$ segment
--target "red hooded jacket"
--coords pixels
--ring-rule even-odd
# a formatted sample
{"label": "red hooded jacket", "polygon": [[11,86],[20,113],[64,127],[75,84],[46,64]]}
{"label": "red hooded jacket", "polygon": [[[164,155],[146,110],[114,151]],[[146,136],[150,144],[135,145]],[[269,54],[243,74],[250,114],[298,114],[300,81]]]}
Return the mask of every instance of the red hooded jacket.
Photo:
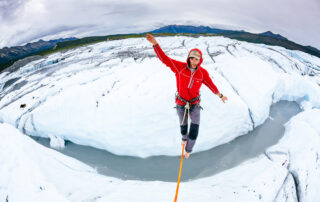
{"label": "red hooded jacket", "polygon": [[[190,50],[188,56],[192,50],[196,50],[200,53],[201,57],[196,70],[192,73],[190,69],[187,66],[187,62],[183,62],[175,60],[171,58],[166,55],[158,44],[154,45],[153,46],[156,54],[161,61],[175,73],[176,79],[177,90],[180,96],[181,97],[186,100],[190,100],[198,96],[199,96],[199,91],[203,82],[214,94],[219,94],[219,91],[211,79],[207,70],[200,66],[203,60],[202,53],[199,49],[195,48]],[[186,103],[180,100],[176,96],[175,103],[181,105],[185,105]],[[201,101],[198,99],[190,104],[195,104]]]}

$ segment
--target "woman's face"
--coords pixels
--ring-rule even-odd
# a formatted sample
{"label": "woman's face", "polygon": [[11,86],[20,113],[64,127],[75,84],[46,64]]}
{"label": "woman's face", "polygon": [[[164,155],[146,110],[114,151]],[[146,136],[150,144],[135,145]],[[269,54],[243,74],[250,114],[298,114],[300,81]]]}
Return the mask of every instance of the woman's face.
{"label": "woman's face", "polygon": [[189,59],[191,67],[193,68],[197,68],[196,67],[198,64],[200,60],[194,57],[190,57]]}

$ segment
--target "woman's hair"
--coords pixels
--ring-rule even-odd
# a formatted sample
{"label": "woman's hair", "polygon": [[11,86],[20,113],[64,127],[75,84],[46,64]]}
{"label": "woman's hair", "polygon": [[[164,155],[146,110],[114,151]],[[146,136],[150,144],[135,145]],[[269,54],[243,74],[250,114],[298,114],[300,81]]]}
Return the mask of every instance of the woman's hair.
{"label": "woman's hair", "polygon": [[190,58],[191,58],[190,56],[187,60],[187,63],[189,67],[191,66],[190,62]]}

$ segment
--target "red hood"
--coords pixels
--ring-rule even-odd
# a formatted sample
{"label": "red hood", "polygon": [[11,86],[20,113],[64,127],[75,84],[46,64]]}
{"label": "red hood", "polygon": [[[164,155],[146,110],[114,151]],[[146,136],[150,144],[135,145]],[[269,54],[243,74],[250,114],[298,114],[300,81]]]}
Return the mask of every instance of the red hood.
{"label": "red hood", "polygon": [[[190,52],[194,50],[198,51],[199,52],[201,57],[199,62],[198,65],[199,67],[201,65],[203,61],[202,52],[201,53],[200,49],[196,48],[191,49],[188,54],[189,57]],[[188,56],[186,62],[188,63]]]}

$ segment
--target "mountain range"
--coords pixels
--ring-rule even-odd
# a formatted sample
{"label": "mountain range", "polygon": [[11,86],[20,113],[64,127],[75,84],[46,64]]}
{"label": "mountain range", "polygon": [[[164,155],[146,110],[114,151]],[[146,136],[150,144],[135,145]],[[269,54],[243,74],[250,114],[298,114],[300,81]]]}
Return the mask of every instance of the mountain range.
{"label": "mountain range", "polygon": [[62,38],[48,41],[40,40],[36,42],[28,43],[22,46],[6,47],[0,49],[0,71],[12,65],[16,61],[31,55],[43,54],[47,54],[57,50],[76,47],[90,43],[93,43],[108,40],[133,37],[142,37],[147,33],[151,33],[165,35],[165,34],[174,35],[188,34],[194,36],[204,35],[205,36],[213,36],[211,35],[224,36],[233,39],[255,43],[260,43],[268,45],[274,45],[283,47],[292,50],[299,50],[315,56],[320,57],[320,50],[311,46],[303,46],[287,39],[279,34],[275,34],[270,31],[257,34],[244,31],[245,30],[232,30],[213,28],[206,26],[178,25],[167,25],[152,31],[132,34],[121,34],[101,36],[93,36],[81,38],[72,37],[68,38]]}

